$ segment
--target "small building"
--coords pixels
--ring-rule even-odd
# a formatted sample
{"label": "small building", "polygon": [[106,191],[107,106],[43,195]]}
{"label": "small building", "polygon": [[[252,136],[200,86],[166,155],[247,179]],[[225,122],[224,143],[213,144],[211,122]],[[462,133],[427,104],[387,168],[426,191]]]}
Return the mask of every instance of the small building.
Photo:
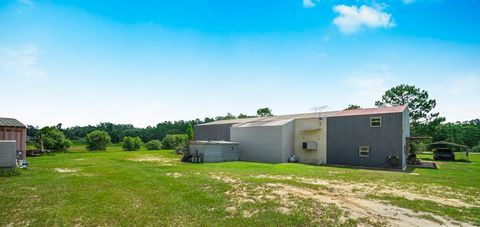
{"label": "small building", "polygon": [[0,118],[0,140],[12,140],[16,141],[16,145],[17,159],[20,160],[26,160],[26,126],[19,121],[15,119],[11,118]]}
{"label": "small building", "polygon": [[238,142],[240,149],[239,160],[261,162],[278,163],[287,162],[291,156],[295,155],[300,162],[314,164],[330,164],[402,169],[406,168],[407,149],[406,139],[410,134],[408,110],[405,106],[388,107],[301,114],[285,115],[269,117],[234,120],[212,122],[195,126],[195,138],[207,138]]}
{"label": "small building", "polygon": [[190,154],[196,156],[200,156],[203,158],[202,162],[214,162],[235,161],[239,161],[239,143],[235,142],[225,141],[195,141],[190,144],[189,150]]}

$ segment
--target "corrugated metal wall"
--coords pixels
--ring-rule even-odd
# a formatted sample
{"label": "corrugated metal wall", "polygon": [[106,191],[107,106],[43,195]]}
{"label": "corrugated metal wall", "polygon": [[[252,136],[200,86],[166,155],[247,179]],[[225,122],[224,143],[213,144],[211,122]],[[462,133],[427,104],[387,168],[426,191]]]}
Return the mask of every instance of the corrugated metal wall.
{"label": "corrugated metal wall", "polygon": [[[361,116],[327,117],[327,123],[328,132],[327,137],[327,163],[330,164],[356,165],[361,166],[390,168],[387,157],[391,154],[399,156],[402,161],[404,157],[403,150],[402,113],[394,114],[367,115]],[[358,153],[359,146],[370,146],[370,153],[369,157],[360,157]],[[382,117],[382,127],[370,127],[370,117],[378,117]],[[402,168],[401,164],[398,168]]]}
{"label": "corrugated metal wall", "polygon": [[282,126],[282,153],[282,161],[284,162],[288,162],[288,158],[292,155],[294,154],[295,146],[294,140],[295,141],[294,135],[295,125],[294,121],[292,121]]}
{"label": "corrugated metal wall", "polygon": [[261,162],[276,163],[285,162],[285,155],[282,148],[283,142],[283,126],[253,126],[251,127],[232,127],[230,131],[231,133],[231,140],[240,143],[240,160],[245,161]]}
{"label": "corrugated metal wall", "polygon": [[11,168],[15,166],[16,166],[16,141],[12,140],[7,140],[9,141],[0,141],[0,168]]}
{"label": "corrugated metal wall", "polygon": [[212,162],[235,161],[239,160],[239,144],[191,144],[190,147],[190,152],[195,153],[195,152],[202,153],[204,162]]}
{"label": "corrugated metal wall", "polygon": [[229,124],[225,124],[205,125],[196,125],[194,128],[194,139],[197,141],[222,141],[222,140],[226,141],[230,141],[230,128],[232,127],[233,123]]}

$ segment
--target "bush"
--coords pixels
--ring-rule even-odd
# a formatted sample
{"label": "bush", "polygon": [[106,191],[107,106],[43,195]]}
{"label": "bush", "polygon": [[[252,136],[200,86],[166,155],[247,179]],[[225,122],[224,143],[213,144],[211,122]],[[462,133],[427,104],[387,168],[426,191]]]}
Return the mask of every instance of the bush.
{"label": "bush", "polygon": [[157,140],[152,140],[148,142],[145,145],[146,149],[149,150],[160,150],[162,149],[162,145],[161,141]]}
{"label": "bush", "polygon": [[174,134],[172,135],[166,135],[166,137],[162,140],[163,148],[166,149],[175,149],[179,147],[183,147],[183,148],[187,147],[188,143],[189,140],[187,135],[185,134]]}
{"label": "bush", "polygon": [[471,151],[474,152],[479,152],[480,154],[480,144],[478,145],[474,147],[473,147]]}
{"label": "bush", "polygon": [[93,151],[105,151],[110,143],[111,143],[111,139],[107,132],[98,130],[96,130],[87,134],[86,138],[87,148],[88,150]]}
{"label": "bush", "polygon": [[122,146],[123,150],[128,151],[133,151],[140,150],[142,145],[142,140],[138,137],[131,137],[127,136],[123,138],[123,144]]}
{"label": "bush", "polygon": [[43,145],[43,149],[45,149],[55,151],[65,151],[69,148],[71,144],[70,140],[67,139],[63,132],[56,128],[52,127],[45,127],[40,130],[39,136],[37,138],[37,142],[36,144],[37,148],[42,149],[42,143]]}

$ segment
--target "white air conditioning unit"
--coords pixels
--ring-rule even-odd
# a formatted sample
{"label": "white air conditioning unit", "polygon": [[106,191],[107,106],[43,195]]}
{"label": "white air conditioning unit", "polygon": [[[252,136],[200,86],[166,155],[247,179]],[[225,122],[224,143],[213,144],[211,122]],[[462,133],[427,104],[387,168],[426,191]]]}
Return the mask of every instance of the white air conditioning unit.
{"label": "white air conditioning unit", "polygon": [[311,151],[316,151],[317,149],[317,143],[315,142],[303,142],[302,147],[304,150]]}

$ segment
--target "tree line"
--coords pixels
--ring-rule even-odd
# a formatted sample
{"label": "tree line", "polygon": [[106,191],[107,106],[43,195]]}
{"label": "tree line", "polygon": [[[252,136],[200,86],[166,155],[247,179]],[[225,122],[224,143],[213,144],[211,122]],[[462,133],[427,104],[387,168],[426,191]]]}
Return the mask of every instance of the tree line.
{"label": "tree line", "polygon": [[[116,143],[123,142],[125,138],[129,139],[127,144],[131,144],[132,139],[135,140],[135,147],[139,147],[137,137],[143,143],[148,146],[157,147],[158,141],[162,141],[164,148],[169,148],[186,147],[185,140],[193,139],[193,126],[218,120],[225,120],[241,118],[247,118],[273,116],[272,112],[270,108],[259,108],[256,115],[239,114],[237,117],[228,112],[225,116],[218,116],[214,118],[206,118],[203,120],[198,119],[185,121],[184,120],[176,121],[164,121],[154,126],[150,126],[143,128],[135,127],[131,124],[116,124],[108,122],[103,122],[96,125],[78,126],[64,128],[61,123],[54,126],[40,128],[36,126],[27,125],[27,137],[29,143],[35,143],[39,149],[64,150],[70,146],[70,140],[85,140],[88,142],[90,133],[99,134],[99,132],[105,132],[108,136],[108,140],[105,135],[99,136],[104,142],[98,147],[94,147],[93,150],[103,150],[108,143]],[[130,148],[125,149],[130,150]]]}
{"label": "tree line", "polygon": [[[480,119],[474,119],[469,121],[448,123],[439,113],[434,111],[436,104],[436,99],[430,98],[427,91],[411,85],[401,84],[386,91],[384,95],[374,104],[378,107],[389,106],[406,105],[409,109],[411,129],[411,136],[419,136],[430,137],[431,139],[420,143],[427,143],[439,141],[446,141],[468,146],[475,151],[480,151]],[[193,138],[193,126],[218,120],[225,120],[258,117],[264,117],[273,116],[271,108],[261,108],[257,110],[256,115],[247,115],[242,113],[237,116],[230,113],[212,118],[199,119],[184,121],[165,121],[154,126],[150,126],[143,128],[135,127],[130,124],[117,124],[106,122],[93,126],[92,125],[63,128],[61,123],[55,126],[40,129],[30,125],[27,128],[27,135],[30,141],[38,141],[39,131],[50,132],[54,138],[61,138],[60,134],[64,134],[65,138],[71,140],[77,140],[86,138],[88,134],[94,131],[99,131],[106,132],[111,139],[112,143],[122,142],[125,137],[138,138],[144,143],[155,140],[164,142],[167,146],[163,148],[175,146],[184,146],[183,140],[188,137],[176,137],[173,135],[182,135],[191,134]],[[345,110],[362,109],[360,105],[350,104]],[[56,130],[62,133],[52,132]],[[45,141],[51,144],[53,141]]]}

